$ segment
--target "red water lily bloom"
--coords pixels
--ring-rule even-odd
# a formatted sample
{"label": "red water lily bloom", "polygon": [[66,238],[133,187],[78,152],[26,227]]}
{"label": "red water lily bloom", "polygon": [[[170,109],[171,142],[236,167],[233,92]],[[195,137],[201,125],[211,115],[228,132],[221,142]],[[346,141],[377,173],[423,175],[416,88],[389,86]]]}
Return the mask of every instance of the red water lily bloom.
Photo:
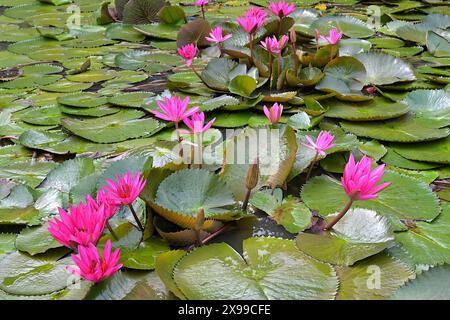
{"label": "red water lily bloom", "polygon": [[186,126],[192,131],[180,130],[181,133],[190,134],[194,134],[203,133],[210,129],[216,118],[211,119],[205,126],[205,116],[203,112],[199,112],[201,113],[195,113],[190,117],[192,118],[186,118],[182,121],[186,124]]}
{"label": "red water lily bloom", "polygon": [[184,59],[185,59],[187,66],[191,66],[192,64],[192,62],[195,57],[197,53],[197,46],[194,44],[188,44],[178,48],[178,52],[180,56]]}
{"label": "red water lily bloom", "polygon": [[287,3],[282,0],[277,3],[273,2],[269,3],[268,9],[277,16],[281,18],[288,15],[292,13],[296,10],[296,5],[292,3]]}
{"label": "red water lily bloom", "polygon": [[271,123],[272,124],[274,124],[278,122],[279,121],[283,111],[283,105],[281,104],[275,103],[270,109],[265,106],[263,108],[264,113]]}
{"label": "red water lily bloom", "polygon": [[283,35],[279,41],[275,36],[271,37],[266,37],[264,41],[261,41],[261,44],[264,49],[269,52],[276,55],[280,54],[289,39],[287,35]]}
{"label": "red water lily bloom", "polygon": [[387,182],[376,185],[383,175],[385,165],[380,165],[371,171],[372,159],[365,156],[356,164],[352,153],[349,160],[345,167],[345,169],[341,181],[347,195],[353,200],[365,200],[377,198],[377,193],[388,187],[391,183]]}
{"label": "red water lily bloom", "polygon": [[195,3],[196,6],[200,7],[208,5],[209,1],[208,3],[208,0],[196,0]]}
{"label": "red water lily bloom", "polygon": [[342,34],[335,28],[332,28],[329,32],[329,36],[327,37],[323,35],[320,35],[320,38],[325,41],[332,45],[334,45],[338,43],[341,39],[342,38]]}
{"label": "red water lily bloom", "polygon": [[97,209],[101,206],[103,205],[105,215],[106,219],[110,219],[111,218],[117,213],[120,208],[120,206],[116,205],[111,197],[109,193],[105,192],[103,189],[99,189],[101,190],[98,190],[96,200],[93,199],[91,195],[88,195],[86,199],[86,203],[91,206],[95,209]]}
{"label": "red water lily bloom", "polygon": [[118,263],[120,259],[120,248],[111,253],[111,242],[109,239],[106,243],[105,248],[103,252],[103,256],[100,256],[97,248],[92,244],[90,244],[86,247],[80,245],[78,249],[79,257],[73,254],[71,255],[73,260],[78,267],[78,269],[68,266],[67,269],[71,272],[78,275],[87,280],[94,282],[99,282],[115,274],[123,265]]}
{"label": "red water lily bloom", "polygon": [[333,140],[334,140],[335,136],[326,131],[322,131],[321,130],[315,142],[310,136],[306,135],[305,137],[308,142],[309,143],[302,143],[302,145],[308,148],[315,150],[319,155],[323,156],[327,155],[325,151],[335,146],[337,144],[332,144]]}
{"label": "red water lily bloom", "polygon": [[238,22],[247,33],[252,33],[256,32],[259,28],[261,28],[267,20],[267,14],[268,13],[263,10],[256,7],[253,7],[247,11],[246,15],[242,17],[238,17],[237,20]]}
{"label": "red water lily bloom", "polygon": [[49,221],[49,226],[48,230],[53,237],[64,246],[75,250],[79,245],[84,246],[97,243],[105,227],[106,217],[103,205],[93,208],[92,206],[81,203],[77,206],[70,205],[69,213],[62,208],[58,208],[60,217],[60,219],[56,218],[52,221]]}
{"label": "red water lily bloom", "polygon": [[146,180],[142,177],[140,172],[136,172],[136,173],[133,179],[130,171],[126,172],[128,173],[121,177],[117,175],[116,177],[116,181],[106,180],[107,186],[103,187],[109,194],[110,200],[113,204],[118,205],[129,205],[133,203],[140,194],[145,186]]}
{"label": "red water lily bloom", "polygon": [[204,38],[210,42],[218,44],[227,40],[231,38],[232,36],[231,34],[225,35],[223,35],[223,29],[220,27],[216,27],[210,32],[209,37],[206,37]]}
{"label": "red water lily bloom", "polygon": [[163,112],[160,112],[152,110],[151,111],[155,116],[159,118],[167,121],[171,121],[177,124],[184,119],[199,111],[199,107],[194,107],[188,110],[187,110],[189,103],[190,98],[186,97],[185,99],[181,100],[181,98],[176,96],[171,96],[170,98],[164,97],[165,102],[159,101],[156,102],[159,107]]}

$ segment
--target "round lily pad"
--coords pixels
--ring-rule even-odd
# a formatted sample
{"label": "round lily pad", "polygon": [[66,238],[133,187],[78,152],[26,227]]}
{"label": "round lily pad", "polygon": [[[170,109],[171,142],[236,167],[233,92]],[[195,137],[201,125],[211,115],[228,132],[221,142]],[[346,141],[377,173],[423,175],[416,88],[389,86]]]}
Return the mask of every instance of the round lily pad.
{"label": "round lily pad", "polygon": [[[329,265],[312,259],[298,250],[293,241],[274,238],[248,238],[243,243],[245,260],[227,244],[223,243],[201,247],[181,258],[174,270],[173,278],[177,286],[188,299],[276,299],[297,300],[320,299],[328,300],[333,299],[336,292],[338,283],[333,268]],[[198,280],[199,275],[203,280]]]}
{"label": "round lily pad", "polygon": [[74,107],[90,108],[99,106],[103,105],[107,103],[107,97],[100,96],[94,93],[90,92],[83,92],[81,93],[76,93],[68,95],[60,96],[57,99],[58,103]]}

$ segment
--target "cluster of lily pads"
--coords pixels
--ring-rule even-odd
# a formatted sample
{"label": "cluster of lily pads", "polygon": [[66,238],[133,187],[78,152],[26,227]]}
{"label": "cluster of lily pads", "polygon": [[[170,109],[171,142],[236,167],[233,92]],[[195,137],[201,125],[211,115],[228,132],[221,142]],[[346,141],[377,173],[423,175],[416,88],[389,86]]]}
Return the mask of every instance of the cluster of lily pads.
{"label": "cluster of lily pads", "polygon": [[[450,244],[447,231],[450,226],[450,6],[444,1],[380,1],[370,17],[362,0],[337,0],[325,4],[315,0],[291,2],[256,0],[250,2],[174,0],[117,0],[113,3],[82,0],[0,0],[0,209],[0,299],[370,299],[449,298]],[[106,181],[140,172],[148,183],[130,205],[119,205],[98,236],[86,246],[100,259],[112,249],[120,249],[120,261],[102,277],[76,277],[87,251],[55,239],[48,230],[63,209],[79,206],[105,188]],[[245,164],[229,161],[246,141],[256,141],[263,131],[279,143],[279,153],[273,155],[268,140],[249,150]],[[352,197],[352,176],[378,183],[374,198]],[[166,107],[174,100],[186,102],[180,119]],[[369,173],[376,161],[381,167]],[[200,150],[200,163],[193,161]],[[71,250],[79,252],[72,261]]]}

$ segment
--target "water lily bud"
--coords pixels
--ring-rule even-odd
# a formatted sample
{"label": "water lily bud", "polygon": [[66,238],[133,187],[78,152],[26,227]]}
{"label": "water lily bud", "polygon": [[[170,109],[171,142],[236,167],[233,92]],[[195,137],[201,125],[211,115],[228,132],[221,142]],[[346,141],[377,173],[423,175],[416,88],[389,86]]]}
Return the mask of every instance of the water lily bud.
{"label": "water lily bud", "polygon": [[246,188],[249,190],[251,190],[256,187],[257,184],[259,180],[259,173],[260,175],[259,168],[259,159],[257,158],[255,162],[256,163],[251,164],[248,171],[246,179]]}
{"label": "water lily bud", "polygon": [[291,43],[295,45],[297,41],[297,37],[296,32],[294,27],[292,27],[289,31],[289,35]]}
{"label": "water lily bud", "polygon": [[200,231],[203,227],[205,220],[205,213],[203,208],[199,208],[199,209],[196,216],[195,225],[195,229],[196,231]]}

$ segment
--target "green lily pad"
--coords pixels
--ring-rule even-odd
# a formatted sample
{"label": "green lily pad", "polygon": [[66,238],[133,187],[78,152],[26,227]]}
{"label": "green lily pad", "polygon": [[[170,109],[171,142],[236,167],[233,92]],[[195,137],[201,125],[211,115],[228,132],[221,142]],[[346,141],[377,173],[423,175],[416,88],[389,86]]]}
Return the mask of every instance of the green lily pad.
{"label": "green lily pad", "polygon": [[438,266],[417,276],[417,278],[408,282],[406,285],[398,289],[392,298],[394,300],[446,300],[450,299],[450,289],[446,284],[450,275],[450,266],[445,265],[443,266]]}
{"label": "green lily pad", "polygon": [[251,198],[250,203],[257,208],[263,210],[268,214],[279,224],[283,225],[288,232],[296,234],[310,227],[311,225],[312,214],[308,208],[296,198],[292,197],[287,197],[282,200],[282,194],[280,189],[275,189],[272,195],[272,190],[267,190],[255,193]]}
{"label": "green lily pad", "polygon": [[439,129],[430,127],[427,123],[421,122],[409,114],[408,114],[401,117],[385,121],[377,121],[354,123],[356,122],[341,122],[341,127],[346,131],[359,136],[376,139],[384,141],[399,142],[417,142],[434,140],[447,137],[450,133],[449,129],[443,128]]}
{"label": "green lily pad", "polygon": [[[229,214],[233,209],[235,201],[231,192],[219,176],[205,170],[191,169],[176,172],[165,179],[160,185],[156,194],[155,202],[162,207],[177,213],[188,216],[195,217],[201,207],[204,209],[206,218],[219,217],[222,215]],[[197,182],[192,185],[192,181]]]}
{"label": "green lily pad", "polygon": [[337,28],[339,30],[345,35],[351,38],[365,38],[369,37],[374,34],[374,30],[373,30],[363,21],[351,16],[336,15],[334,16],[328,16],[322,17],[314,21],[311,25],[309,30],[312,35],[314,35],[314,30],[317,29],[323,34],[328,34],[328,31],[333,28]]}
{"label": "green lily pad", "polygon": [[404,263],[383,253],[374,256],[356,263],[351,267],[337,267],[336,270],[340,280],[340,285],[337,297],[338,300],[376,300],[385,299],[391,297],[396,290],[407,282],[409,278],[413,276],[412,270]]}
{"label": "green lily pad", "polygon": [[124,93],[118,94],[108,98],[108,102],[114,105],[117,105],[123,107],[140,108],[143,104],[147,103],[147,101],[150,97],[154,96],[154,94],[150,92],[132,92],[128,93]]}
{"label": "green lily pad", "polygon": [[23,229],[16,239],[15,245],[18,250],[26,252],[32,255],[45,252],[50,249],[57,248],[63,246],[57,241],[56,241],[48,231],[48,223],[43,224],[45,225]]}
{"label": "green lily pad", "polygon": [[406,104],[398,102],[393,102],[382,97],[377,97],[372,100],[364,102],[351,102],[341,101],[333,99],[329,99],[322,102],[321,105],[329,110],[325,114],[326,117],[337,118],[352,121],[362,121],[381,120],[399,117],[407,113],[409,109]]}
{"label": "green lily pad", "polygon": [[162,253],[170,250],[168,245],[165,241],[160,238],[153,237],[141,243],[138,248],[132,251],[127,252],[121,255],[121,261],[125,267],[133,269],[146,270],[153,270],[155,267],[155,262],[158,255]]}
{"label": "green lily pad", "polygon": [[393,147],[396,152],[402,156],[408,159],[412,160],[432,162],[441,163],[450,163],[450,143],[449,145],[450,138],[446,138],[426,143],[414,144],[394,144]]}
{"label": "green lily pad", "polygon": [[337,223],[330,232],[323,232],[319,234],[300,233],[297,238],[297,245],[302,251],[318,260],[339,265],[346,266],[352,265],[356,262],[378,253],[387,248],[394,238],[387,219],[379,215],[374,211],[368,209],[358,208],[354,208],[349,210],[345,216]]}
{"label": "green lily pad", "polygon": [[161,126],[160,122],[152,118],[139,119],[144,115],[143,112],[135,110],[123,110],[115,114],[103,117],[90,119],[62,118],[61,122],[64,128],[81,137],[99,143],[109,143],[122,141],[133,138],[148,136],[159,130]]}
{"label": "green lily pad", "polygon": [[20,116],[21,120],[28,123],[38,125],[56,125],[60,124],[61,114],[60,110],[57,105],[48,105],[50,106],[37,107],[24,110],[24,115]]}
{"label": "green lily pad", "polygon": [[[336,292],[338,283],[334,271],[330,265],[319,262],[301,253],[295,246],[294,241],[274,238],[249,238],[243,242],[245,260],[227,244],[223,243],[204,246],[181,258],[174,270],[173,278],[177,286],[188,299],[284,299],[288,300],[327,299],[333,299]],[[203,277],[201,283],[197,280],[199,269]]]}

